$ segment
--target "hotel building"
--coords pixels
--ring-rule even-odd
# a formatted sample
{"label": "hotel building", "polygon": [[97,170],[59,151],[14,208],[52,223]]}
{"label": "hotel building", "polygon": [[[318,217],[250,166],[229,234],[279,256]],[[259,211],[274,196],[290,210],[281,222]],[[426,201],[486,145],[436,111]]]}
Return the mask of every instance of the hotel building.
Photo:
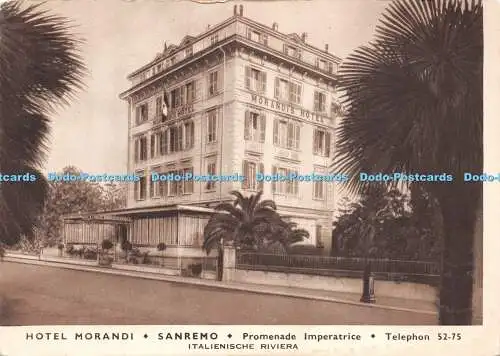
{"label": "hotel building", "polygon": [[[229,192],[236,190],[248,195],[263,189],[263,198],[276,201],[279,213],[310,232],[309,243],[322,246],[327,255],[331,249],[332,212],[334,207],[334,183],[316,182],[259,182],[253,179],[256,173],[283,174],[294,172],[301,174],[326,174],[333,154],[335,121],[340,109],[336,96],[336,74],[340,59],[329,52],[327,45],[322,49],[309,45],[306,34],[283,34],[276,23],[269,27],[244,17],[242,6],[235,6],[233,16],[197,36],[187,36],[177,45],[165,45],[156,58],[129,75],[131,87],[119,96],[128,104],[128,171],[141,177],[140,181],[130,185],[127,208],[114,215],[130,218],[129,239],[133,244],[154,247],[160,242],[184,251],[199,251],[203,240],[203,229],[216,204],[234,199]],[[244,181],[220,182],[167,181],[153,182],[151,178],[154,173],[163,174],[228,175],[239,174],[246,177]],[[162,115],[165,94],[168,98],[168,115]]]}

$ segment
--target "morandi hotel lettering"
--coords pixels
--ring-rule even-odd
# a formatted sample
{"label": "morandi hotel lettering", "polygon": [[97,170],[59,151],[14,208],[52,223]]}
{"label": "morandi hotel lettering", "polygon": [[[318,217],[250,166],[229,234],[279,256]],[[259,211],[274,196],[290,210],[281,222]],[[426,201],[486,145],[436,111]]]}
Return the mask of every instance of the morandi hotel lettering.
{"label": "morandi hotel lettering", "polygon": [[309,120],[321,123],[324,123],[325,121],[329,121],[329,118],[307,110],[299,108],[287,103],[281,103],[278,101],[261,96],[253,94],[252,93],[251,98],[252,103],[284,113],[300,117]]}

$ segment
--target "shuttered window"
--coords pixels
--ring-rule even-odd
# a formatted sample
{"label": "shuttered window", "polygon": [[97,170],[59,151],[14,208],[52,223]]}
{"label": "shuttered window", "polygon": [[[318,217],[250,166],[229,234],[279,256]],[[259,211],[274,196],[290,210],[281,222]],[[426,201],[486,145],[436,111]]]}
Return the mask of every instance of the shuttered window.
{"label": "shuttered window", "polygon": [[261,142],[261,143],[265,142],[266,118],[264,114],[253,111],[247,110],[245,112],[244,135],[245,140],[257,142]]}

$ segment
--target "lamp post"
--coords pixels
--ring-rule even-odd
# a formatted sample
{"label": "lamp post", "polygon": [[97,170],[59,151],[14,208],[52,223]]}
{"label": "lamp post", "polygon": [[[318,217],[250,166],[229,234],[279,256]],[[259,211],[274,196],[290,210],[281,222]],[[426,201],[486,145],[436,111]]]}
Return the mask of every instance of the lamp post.
{"label": "lamp post", "polygon": [[372,272],[371,273],[371,268],[369,262],[367,261],[364,271],[363,276],[363,292],[360,301],[366,303],[375,303],[376,299],[375,300],[374,289],[374,276]]}
{"label": "lamp post", "polygon": [[363,290],[362,295],[360,301],[366,303],[375,303],[374,286],[374,276],[371,270],[371,267],[369,259],[370,246],[372,246],[374,237],[375,235],[374,222],[378,214],[369,214],[368,219],[369,223],[365,227],[363,230],[364,244],[365,263],[363,275]]}

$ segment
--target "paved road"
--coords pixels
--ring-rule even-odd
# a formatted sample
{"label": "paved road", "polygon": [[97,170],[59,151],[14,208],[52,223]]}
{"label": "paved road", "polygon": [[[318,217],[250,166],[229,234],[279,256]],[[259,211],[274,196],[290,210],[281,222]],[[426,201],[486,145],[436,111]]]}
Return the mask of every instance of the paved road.
{"label": "paved road", "polygon": [[167,325],[172,324],[311,324],[319,325],[338,324],[428,325],[437,323],[436,316],[355,306],[349,305],[292,298],[222,290],[128,277],[9,262],[2,262],[0,266],[0,325],[29,325],[100,324],[104,325],[121,324]]}

